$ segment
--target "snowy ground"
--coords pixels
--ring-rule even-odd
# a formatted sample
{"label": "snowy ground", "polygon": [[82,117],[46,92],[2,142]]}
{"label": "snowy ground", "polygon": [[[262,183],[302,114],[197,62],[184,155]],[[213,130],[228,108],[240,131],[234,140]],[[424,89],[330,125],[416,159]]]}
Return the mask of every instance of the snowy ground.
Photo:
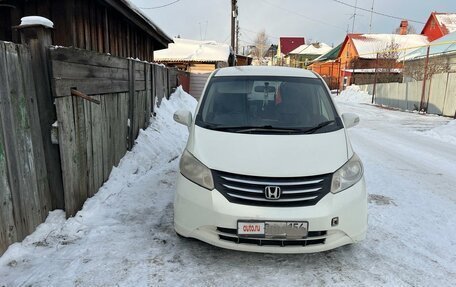
{"label": "snowy ground", "polygon": [[272,286],[306,286],[310,285],[353,286],[378,285],[401,286],[454,286],[456,281],[456,159],[455,122],[444,118],[382,109],[358,102],[366,102],[366,95],[343,95],[336,98],[341,111],[359,113],[362,124],[350,130],[353,146],[364,161],[369,194],[369,237],[362,243],[318,254],[290,255],[250,254],[219,249],[197,241],[180,239],[174,233],[172,226],[172,202],[178,168],[178,157],[185,143],[187,129],[172,122],[172,111],[182,108],[194,109],[195,101],[179,91],[170,101],[164,100],[150,128],[142,132],[135,147],[112,173],[110,179],[95,197],[87,201],[82,211],[73,218],[65,221],[63,212],[57,211],[51,213],[46,223],[24,241],[11,246],[0,259],[0,286]]}

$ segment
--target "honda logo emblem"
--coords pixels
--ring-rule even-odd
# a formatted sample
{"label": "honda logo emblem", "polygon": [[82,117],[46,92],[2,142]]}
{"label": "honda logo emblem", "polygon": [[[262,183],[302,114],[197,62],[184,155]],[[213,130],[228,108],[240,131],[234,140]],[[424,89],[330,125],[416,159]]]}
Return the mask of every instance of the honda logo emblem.
{"label": "honda logo emblem", "polygon": [[265,188],[265,198],[271,200],[276,200],[280,198],[281,196],[281,188],[277,186],[268,186],[266,187]]}

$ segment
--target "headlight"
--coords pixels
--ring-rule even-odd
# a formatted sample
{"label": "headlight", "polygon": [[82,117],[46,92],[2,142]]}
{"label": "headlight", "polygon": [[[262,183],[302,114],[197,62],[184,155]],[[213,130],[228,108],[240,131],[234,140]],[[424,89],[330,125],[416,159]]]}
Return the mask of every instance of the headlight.
{"label": "headlight", "polygon": [[333,174],[331,188],[331,193],[335,194],[344,190],[352,186],[358,182],[362,178],[363,174],[363,166],[361,160],[355,153],[351,159]]}
{"label": "headlight", "polygon": [[184,177],[193,182],[207,189],[212,190],[214,189],[214,184],[211,171],[203,164],[199,161],[191,154],[186,150],[185,150],[181,158],[180,163],[180,171]]}

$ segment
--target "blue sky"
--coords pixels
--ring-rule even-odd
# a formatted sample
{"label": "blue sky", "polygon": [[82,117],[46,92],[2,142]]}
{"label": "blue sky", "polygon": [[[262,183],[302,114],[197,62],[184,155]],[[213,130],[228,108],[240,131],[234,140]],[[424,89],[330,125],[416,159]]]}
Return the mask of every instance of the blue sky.
{"label": "blue sky", "polygon": [[[336,45],[342,41],[346,33],[348,24],[351,32],[352,20],[349,19],[355,10],[331,0],[238,0],[239,12],[239,19],[241,46],[248,45],[253,41],[257,32],[264,29],[269,36],[271,42],[275,44],[280,36],[303,36],[308,40],[321,41],[331,45]],[[181,0],[174,4],[163,8],[144,11],[151,19],[171,37],[179,35],[184,38],[213,40],[229,43],[230,27],[230,12],[231,0]],[[399,17],[404,17],[425,23],[432,11],[443,12],[456,12],[456,0],[375,0],[374,10]],[[399,26],[400,20],[385,17],[373,14],[372,33],[390,33]],[[367,33],[369,30],[370,12],[358,11],[359,15],[356,19],[354,32]],[[140,7],[154,7],[170,3],[176,0],[130,0]],[[373,0],[358,0],[358,6],[370,10]],[[417,23],[409,23],[416,28],[417,32],[421,32],[423,24]],[[354,5],[356,0],[341,0],[342,1]]]}

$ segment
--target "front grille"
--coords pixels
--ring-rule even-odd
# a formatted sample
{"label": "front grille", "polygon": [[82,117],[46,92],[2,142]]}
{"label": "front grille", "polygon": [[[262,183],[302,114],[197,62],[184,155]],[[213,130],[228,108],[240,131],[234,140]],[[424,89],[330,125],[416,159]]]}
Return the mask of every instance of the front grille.
{"label": "front grille", "polygon": [[[302,206],[310,206],[314,205],[322,198],[330,192],[331,178],[331,174],[307,177],[278,178],[266,177],[249,176],[234,174],[218,171],[212,171],[216,189],[230,202],[247,205],[283,207]],[[281,191],[281,195],[279,199],[266,199],[265,194],[265,188],[269,186],[280,187]]]}
{"label": "front grille", "polygon": [[239,244],[254,244],[260,246],[283,246],[281,247],[290,246],[305,246],[321,244],[325,244],[326,236],[328,231],[308,231],[308,237],[304,239],[296,239],[290,240],[282,239],[284,240],[276,239],[256,238],[252,238],[238,237],[236,229],[231,229],[227,228],[217,227],[217,233],[220,240],[230,241]]}

